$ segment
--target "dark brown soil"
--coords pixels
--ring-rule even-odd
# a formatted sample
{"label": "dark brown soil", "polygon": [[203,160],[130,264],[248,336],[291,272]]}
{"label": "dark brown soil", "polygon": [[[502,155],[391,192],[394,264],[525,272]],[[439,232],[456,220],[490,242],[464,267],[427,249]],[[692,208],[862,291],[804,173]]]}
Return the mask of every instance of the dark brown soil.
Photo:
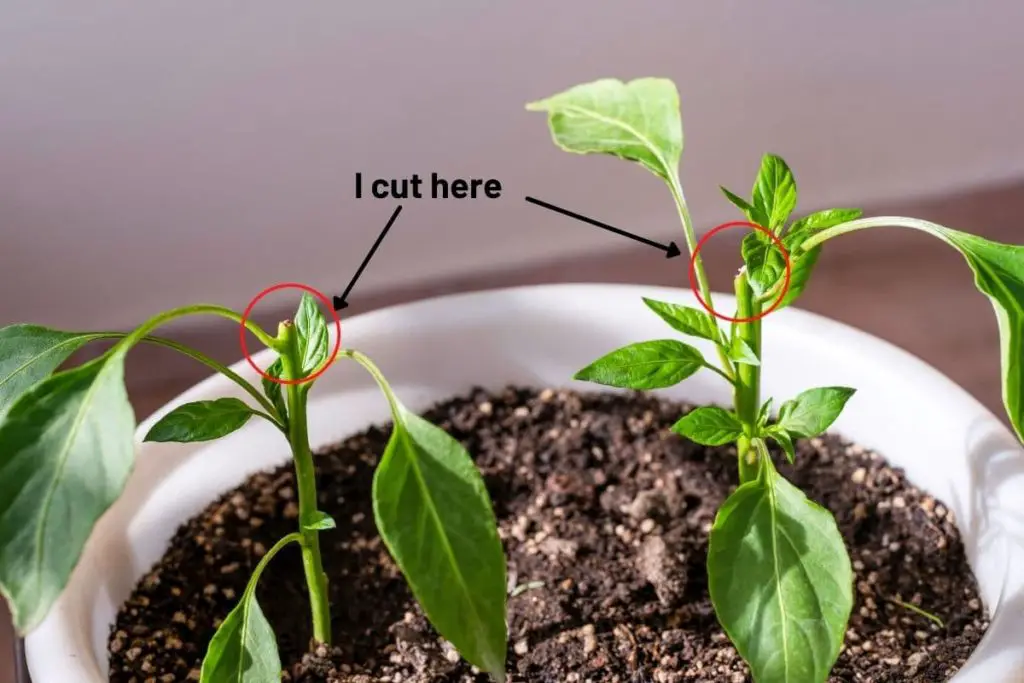
{"label": "dark brown soil", "polygon": [[[718,626],[708,596],[705,561],[708,532],[716,510],[735,483],[735,450],[700,448],[667,430],[687,407],[652,397],[509,389],[496,396],[480,391],[430,409],[426,416],[447,429],[475,455],[493,497],[509,559],[510,682],[746,682],[749,673]],[[830,437],[799,443],[796,466],[779,465],[780,471],[836,515],[854,562],[857,600],[843,650],[830,681],[944,681],[968,658],[988,624],[949,508],[914,487],[878,455]],[[297,553],[286,549],[265,573],[257,595],[277,633],[288,681],[343,683],[432,683],[484,681],[426,624],[375,531],[369,496],[373,468],[390,431],[375,427],[319,455],[320,506],[338,520],[338,528],[321,536],[331,585],[336,649],[308,654],[308,605]],[[288,467],[255,476],[180,529],[161,563],[145,576],[120,614],[110,638],[111,682],[197,681],[206,643],[243,590],[251,569],[270,545],[295,527],[297,511],[293,475]],[[915,604],[944,620],[943,628],[894,601]]]}

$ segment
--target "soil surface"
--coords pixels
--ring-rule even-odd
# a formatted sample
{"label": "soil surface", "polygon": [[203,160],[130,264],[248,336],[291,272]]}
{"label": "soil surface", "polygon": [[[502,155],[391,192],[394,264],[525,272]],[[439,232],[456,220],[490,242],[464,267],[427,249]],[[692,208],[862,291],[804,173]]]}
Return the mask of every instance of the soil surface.
{"label": "soil surface", "polygon": [[[705,561],[709,531],[717,508],[736,483],[735,449],[701,447],[672,434],[668,429],[689,407],[652,397],[511,388],[495,395],[480,391],[433,407],[425,416],[448,430],[474,454],[494,501],[509,561],[510,682],[549,683],[579,682],[662,683],[685,681],[741,683],[750,675],[717,623],[708,596]],[[835,514],[851,555],[856,576],[856,601],[843,649],[829,681],[946,681],[969,656],[988,625],[950,509],[910,484],[878,454],[830,437],[799,442],[795,466],[779,465],[780,472]],[[391,429],[371,429],[317,455],[321,507],[338,521],[338,529],[322,533],[325,566],[330,578],[335,648],[309,652],[308,604],[298,554],[290,547],[274,559],[259,585],[258,599],[277,633],[287,680],[309,683],[477,683],[487,679],[470,668],[426,623],[375,531],[370,498],[372,472]],[[144,683],[197,680],[207,642],[243,591],[251,570],[270,545],[296,527],[297,506],[293,472],[288,467],[256,475],[179,529],[162,561],[144,577],[120,613],[110,637],[111,681]],[[917,605],[943,620],[943,627],[900,603]]]}

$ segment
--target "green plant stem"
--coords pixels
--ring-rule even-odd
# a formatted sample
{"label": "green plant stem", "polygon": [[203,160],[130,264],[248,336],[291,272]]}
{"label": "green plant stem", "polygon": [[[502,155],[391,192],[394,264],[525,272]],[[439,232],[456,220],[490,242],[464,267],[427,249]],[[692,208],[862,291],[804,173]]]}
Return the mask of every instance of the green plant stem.
{"label": "green plant stem", "polygon": [[[734,396],[735,407],[737,416],[744,428],[744,433],[737,441],[737,448],[740,484],[756,479],[758,471],[757,462],[758,454],[751,441],[755,431],[760,405],[760,365],[739,364],[737,368]],[[758,316],[761,311],[761,304],[754,295],[745,272],[735,278],[735,291],[737,302],[737,318],[749,318]],[[736,333],[750,348],[760,360],[761,354],[761,323],[759,319],[749,322],[736,323]]]}
{"label": "green plant stem", "polygon": [[868,228],[888,226],[895,227],[906,227],[926,232],[948,242],[947,229],[937,224],[924,220],[906,217],[886,216],[877,217],[861,218],[840,224],[816,233],[801,244],[801,249],[807,251],[834,237]]}
{"label": "green plant stem", "polygon": [[[669,182],[669,186],[677,207],[678,212],[683,226],[689,254],[692,258],[696,249],[697,241],[691,218],[681,185],[677,177],[673,176]],[[708,308],[713,309],[713,302],[708,279],[702,262],[702,258],[698,255],[694,260],[694,271],[697,281],[698,288]],[[730,381],[735,377],[736,371],[723,346],[716,343],[716,347],[724,373]]]}
{"label": "green plant stem", "polygon": [[[318,530],[311,528],[317,518],[317,493],[314,462],[309,444],[306,405],[307,392],[303,390],[303,384],[293,382],[286,385],[288,412],[288,435],[293,457],[297,483],[300,527],[299,538],[305,576],[309,593],[314,640],[326,644],[331,644],[331,624],[327,576],[323,569]],[[282,379],[294,380],[303,378],[302,359],[299,347],[298,333],[291,321],[280,324],[278,339],[283,369]]]}

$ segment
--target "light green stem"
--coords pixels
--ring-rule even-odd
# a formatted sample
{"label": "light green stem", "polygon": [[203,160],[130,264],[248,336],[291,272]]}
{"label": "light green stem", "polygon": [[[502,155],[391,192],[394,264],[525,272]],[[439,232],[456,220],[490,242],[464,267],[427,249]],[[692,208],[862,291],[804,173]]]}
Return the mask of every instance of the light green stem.
{"label": "light green stem", "polygon": [[[309,443],[306,404],[307,393],[302,384],[293,382],[286,385],[288,409],[288,435],[293,457],[297,483],[300,527],[299,537],[305,576],[309,593],[314,640],[326,644],[331,644],[331,622],[328,595],[328,578],[323,569],[318,530],[311,528],[317,520],[318,507],[315,468]],[[304,378],[298,333],[291,321],[280,324],[277,341],[281,352],[282,370],[282,379],[295,380]]]}
{"label": "light green stem", "polygon": [[[757,461],[757,452],[750,440],[755,431],[760,406],[760,365],[738,364],[734,394],[734,401],[737,416],[744,428],[744,433],[737,441],[737,448],[740,484],[755,480],[758,472]],[[735,290],[737,302],[737,318],[750,318],[758,316],[761,311],[761,304],[754,295],[745,272],[735,278]],[[736,323],[736,333],[750,348],[760,360],[761,354],[761,320]]]}
{"label": "light green stem", "polygon": [[[673,176],[669,183],[670,188],[683,226],[689,254],[692,257],[696,249],[697,241],[692,221],[679,179]],[[694,271],[701,296],[709,308],[714,308],[708,279],[702,262],[702,258],[698,255],[694,260]],[[731,380],[735,375],[736,370],[722,345],[715,343],[725,376]]]}
{"label": "light green stem", "polygon": [[948,229],[940,225],[924,220],[906,217],[884,216],[880,217],[861,218],[834,226],[816,233],[802,243],[801,248],[805,251],[809,250],[832,238],[845,234],[868,228],[888,226],[897,227],[906,227],[926,232],[948,242]]}

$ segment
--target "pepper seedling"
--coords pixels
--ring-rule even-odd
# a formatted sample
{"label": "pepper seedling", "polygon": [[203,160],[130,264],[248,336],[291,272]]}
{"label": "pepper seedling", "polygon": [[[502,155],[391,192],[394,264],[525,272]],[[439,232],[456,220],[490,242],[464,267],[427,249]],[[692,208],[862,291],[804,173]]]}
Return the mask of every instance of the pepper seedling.
{"label": "pepper seedling", "polygon": [[[307,433],[307,398],[317,375],[338,357],[354,360],[368,371],[384,393],[393,417],[393,431],[373,477],[372,496],[374,515],[380,535],[430,622],[468,661],[503,682],[506,656],[506,565],[493,510],[482,479],[469,455],[455,439],[402,405],[377,367],[361,352],[347,348],[331,355],[328,327],[314,297],[304,294],[294,319],[281,323],[274,337],[235,311],[212,304],[177,308],[154,317],[130,333],[72,333],[31,325],[14,325],[0,329],[0,591],[8,602],[19,634],[39,625],[65,586],[98,519],[119,497],[133,468],[135,419],[124,384],[124,357],[139,342],[167,347],[201,362],[241,387],[252,402],[231,397],[188,403],[175,408],[154,423],[144,440],[160,442],[199,442],[217,439],[237,430],[254,417],[267,420],[288,439],[295,470],[299,508],[298,529],[278,541],[260,559],[237,606],[224,619],[210,643],[201,667],[201,682],[268,683],[280,680],[282,667],[274,634],[254,594],[261,574],[277,552],[294,542],[300,548],[310,604],[312,640],[330,645],[332,632],[327,575],[321,562],[320,535],[336,524],[318,505],[314,461]],[[278,354],[262,383],[262,392],[237,373],[197,351],[150,332],[173,319],[208,313],[241,323],[265,346]],[[76,349],[101,338],[116,341],[101,357],[74,368],[53,373]]]}
{"label": "pepper seedling", "polygon": [[[777,471],[766,443],[773,440],[791,462],[795,456],[794,440],[820,435],[831,426],[855,391],[847,387],[812,388],[782,403],[773,415],[771,398],[761,403],[762,313],[792,304],[806,288],[824,242],[844,234],[876,226],[900,226],[926,231],[958,250],[974,272],[976,287],[990,298],[997,314],[1002,348],[1002,387],[1006,411],[1019,439],[1024,432],[1022,353],[1024,341],[1024,247],[1000,244],[922,220],[900,217],[862,218],[858,209],[831,209],[790,221],[798,200],[793,172],[779,156],[764,155],[749,201],[722,187],[725,196],[752,222],[772,235],[753,229],[741,242],[744,266],[735,279],[736,321],[725,331],[707,310],[645,298],[645,304],[679,334],[705,340],[716,348],[717,365],[706,359],[700,349],[675,339],[638,342],[611,352],[579,371],[574,378],[620,388],[650,390],[673,386],[702,369],[712,369],[733,387],[733,408],[706,406],[690,411],[673,426],[673,431],[702,445],[718,446],[736,443],[739,485],[718,510],[710,535],[707,563],[709,590],[719,622],[759,683],[825,682],[840,651],[853,602],[851,562],[832,514],[809,499]],[[678,173],[683,144],[678,92],[670,79],[644,78],[625,83],[611,78],[583,84],[527,106],[528,110],[546,112],[554,144],[571,153],[611,155],[640,164],[666,182],[675,203],[693,262],[692,271],[700,297],[711,308],[712,296],[696,241],[695,232]],[[787,253],[790,264],[787,287]]]}

